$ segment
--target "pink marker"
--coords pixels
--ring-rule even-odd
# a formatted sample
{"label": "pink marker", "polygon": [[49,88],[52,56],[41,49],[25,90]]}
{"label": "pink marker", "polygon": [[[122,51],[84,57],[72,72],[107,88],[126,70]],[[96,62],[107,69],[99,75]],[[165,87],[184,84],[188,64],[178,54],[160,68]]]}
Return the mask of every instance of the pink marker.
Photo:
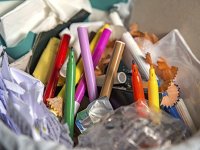
{"label": "pink marker", "polygon": [[[102,33],[98,41],[94,50],[93,57],[92,55],[93,65],[93,71],[94,69],[98,64],[101,57],[104,51],[109,40],[109,38],[111,34],[111,30],[106,28],[105,28]],[[76,114],[79,108],[81,102],[85,93],[86,89],[86,80],[84,74],[80,80],[75,93],[75,114]],[[95,99],[90,99],[89,97],[90,101],[92,101]]]}

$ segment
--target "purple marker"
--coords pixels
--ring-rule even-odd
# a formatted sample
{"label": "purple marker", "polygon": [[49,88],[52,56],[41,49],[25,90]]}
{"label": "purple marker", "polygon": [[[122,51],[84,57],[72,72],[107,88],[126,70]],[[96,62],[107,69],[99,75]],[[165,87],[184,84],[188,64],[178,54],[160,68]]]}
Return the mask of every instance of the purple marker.
{"label": "purple marker", "polygon": [[[92,55],[93,65],[93,70],[95,69],[98,64],[101,57],[104,51],[109,40],[109,38],[111,34],[111,30],[106,28],[105,28],[102,33],[98,41],[94,50],[93,57]],[[86,79],[84,75],[83,75],[81,79],[80,80],[75,93],[75,114],[76,114],[79,108],[81,102],[85,93],[86,89]],[[92,101],[95,99],[90,99],[89,97],[90,101]]]}
{"label": "purple marker", "polygon": [[92,100],[93,100],[97,98],[97,87],[96,82],[95,75],[94,71],[92,58],[89,45],[88,32],[86,27],[78,27],[78,34],[81,51],[81,54],[83,62],[84,72],[86,80],[87,87],[88,91],[89,99]]}

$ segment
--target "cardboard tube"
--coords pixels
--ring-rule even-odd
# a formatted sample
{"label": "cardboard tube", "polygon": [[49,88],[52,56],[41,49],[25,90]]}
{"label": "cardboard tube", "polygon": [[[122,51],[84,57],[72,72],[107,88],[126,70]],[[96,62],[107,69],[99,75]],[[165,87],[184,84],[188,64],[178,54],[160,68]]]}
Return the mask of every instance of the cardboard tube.
{"label": "cardboard tube", "polygon": [[121,60],[125,45],[125,43],[120,41],[116,41],[114,46],[114,50],[110,61],[106,75],[106,77],[103,85],[101,90],[100,97],[105,96],[107,96],[109,99],[112,89],[113,84],[114,82],[115,77],[116,79],[117,72],[119,65],[119,64]]}

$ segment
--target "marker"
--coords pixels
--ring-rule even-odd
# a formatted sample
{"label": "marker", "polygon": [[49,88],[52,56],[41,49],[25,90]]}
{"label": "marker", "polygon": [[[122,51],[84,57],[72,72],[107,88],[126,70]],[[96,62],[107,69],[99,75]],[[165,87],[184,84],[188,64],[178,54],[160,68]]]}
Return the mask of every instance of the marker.
{"label": "marker", "polygon": [[116,41],[114,47],[113,53],[109,64],[108,66],[108,70],[107,71],[105,80],[101,90],[100,97],[107,96],[109,98],[111,93],[114,80],[115,76],[116,77],[118,66],[119,68],[119,64],[121,60],[125,45],[125,43],[120,41]]}
{"label": "marker", "polygon": [[97,88],[95,76],[93,64],[92,57],[90,50],[89,43],[88,35],[88,31],[86,27],[78,27],[77,32],[78,30],[78,36],[80,44],[82,60],[83,60],[84,73],[85,75],[87,86],[89,98],[91,101],[97,98]]}
{"label": "marker", "polygon": [[[47,84],[49,77],[50,73],[51,75],[52,66],[54,65],[54,61],[58,50],[58,47],[60,42],[61,41],[57,38],[54,37],[50,39],[47,46],[43,52],[41,56],[33,73],[33,76],[38,79],[45,85]],[[45,67],[45,72],[44,70]]]}
{"label": "marker", "polygon": [[[113,84],[116,85],[120,84],[124,84],[127,80],[127,77],[125,73],[123,72],[118,72],[115,79],[114,80]],[[105,74],[103,75],[97,76],[96,78],[97,86],[101,86],[99,87],[103,86],[103,85],[106,75]]]}
{"label": "marker", "polygon": [[[94,49],[99,38],[104,29],[110,27],[108,26],[110,25],[106,24],[101,28],[100,28],[90,44],[90,49],[92,54],[94,50]],[[78,83],[82,75],[83,71],[83,62],[81,57],[76,67],[76,84]],[[64,98],[65,86],[66,85],[64,85],[58,95],[59,96]]]}
{"label": "marker", "polygon": [[132,85],[134,100],[137,101],[143,101],[145,100],[145,96],[144,93],[142,80],[141,76],[139,72],[136,64],[132,64]]}
{"label": "marker", "polygon": [[[93,65],[93,71],[94,69],[98,64],[101,57],[104,51],[109,40],[109,38],[111,34],[111,30],[106,28],[105,28],[102,33],[99,39],[99,40],[96,45],[93,56],[92,57],[93,63],[94,67]],[[81,102],[85,93],[86,89],[86,83],[85,76],[83,75],[77,87],[75,95],[75,114],[76,114],[79,108]],[[91,101],[95,99],[90,99],[90,101]]]}
{"label": "marker", "polygon": [[64,115],[64,122],[66,122],[67,123],[69,127],[70,133],[71,138],[73,139],[74,129],[74,108],[75,100],[74,102],[75,86],[75,69],[76,65],[74,55],[74,51],[72,48],[69,54],[69,60],[67,64],[67,69],[66,76],[67,74],[66,81],[66,94],[65,98]]}
{"label": "marker", "polygon": [[67,50],[68,52],[68,47],[70,40],[70,35],[65,34],[65,36],[64,34],[59,45],[59,48],[56,56],[54,65],[49,79],[44,93],[44,103],[46,104],[48,98],[50,98],[54,97],[55,92],[57,84],[59,77],[59,72],[66,58]]}
{"label": "marker", "polygon": [[152,65],[149,70],[149,74],[148,87],[148,99],[149,107],[154,109],[154,108],[159,111],[160,109],[159,98],[158,83],[156,78],[155,71]]}

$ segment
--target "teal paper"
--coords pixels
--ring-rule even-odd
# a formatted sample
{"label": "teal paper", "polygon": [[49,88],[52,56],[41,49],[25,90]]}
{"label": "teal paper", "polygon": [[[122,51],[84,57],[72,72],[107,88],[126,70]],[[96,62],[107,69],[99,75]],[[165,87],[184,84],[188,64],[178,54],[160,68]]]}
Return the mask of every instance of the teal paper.
{"label": "teal paper", "polygon": [[18,59],[23,56],[31,50],[34,43],[34,42],[36,35],[35,33],[31,32],[29,32],[26,37],[22,40],[14,47],[7,47],[5,50],[9,56],[13,58],[14,59]]}
{"label": "teal paper", "polygon": [[90,0],[90,2],[93,8],[94,8],[106,11],[112,8],[113,4],[121,2],[125,2],[125,3],[129,1],[127,0]]}
{"label": "teal paper", "polygon": [[6,44],[4,40],[1,35],[0,33],[0,47],[1,45],[6,47]]}

